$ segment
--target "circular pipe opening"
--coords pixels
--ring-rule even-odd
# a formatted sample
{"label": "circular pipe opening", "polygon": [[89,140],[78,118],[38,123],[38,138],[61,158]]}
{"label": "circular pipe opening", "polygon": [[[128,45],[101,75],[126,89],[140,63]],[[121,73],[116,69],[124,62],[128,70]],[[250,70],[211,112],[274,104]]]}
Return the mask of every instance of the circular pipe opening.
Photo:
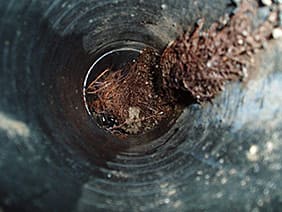
{"label": "circular pipe opening", "polygon": [[[105,112],[103,113],[96,113],[95,109],[92,105],[95,98],[99,98],[99,96],[90,94],[87,93],[87,89],[91,83],[95,80],[99,80],[102,74],[107,70],[113,71],[123,69],[130,64],[135,61],[140,54],[143,49],[151,47],[150,46],[140,42],[128,41],[121,41],[108,44],[93,53],[95,55],[94,58],[97,58],[86,74],[83,85],[83,97],[85,106],[88,113],[93,119],[94,122],[100,127],[105,130],[119,124],[116,119]],[[131,140],[141,140],[145,143],[150,140],[153,140],[160,136],[167,131],[174,121],[172,121],[176,118],[180,111],[180,108],[179,108],[171,114],[171,117],[166,118],[155,126],[152,126],[150,130],[145,130],[145,132],[141,132],[136,135],[129,136]],[[128,139],[128,134],[124,134],[123,137]],[[144,141],[144,133],[146,138]],[[138,139],[139,136],[143,139]]]}

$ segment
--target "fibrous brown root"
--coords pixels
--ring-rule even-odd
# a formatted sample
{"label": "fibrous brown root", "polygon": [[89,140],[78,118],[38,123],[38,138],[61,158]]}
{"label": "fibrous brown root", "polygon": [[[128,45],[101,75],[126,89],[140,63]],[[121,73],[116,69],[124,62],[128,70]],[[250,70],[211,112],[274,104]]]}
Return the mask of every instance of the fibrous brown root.
{"label": "fibrous brown root", "polygon": [[87,90],[88,94],[96,95],[96,100],[92,101],[90,106],[94,109],[95,113],[104,115],[106,114],[111,115],[114,119],[115,124],[108,130],[122,131],[126,133],[133,134],[139,133],[141,129],[146,131],[158,124],[161,120],[169,115],[172,111],[171,99],[167,99],[165,95],[162,93],[161,89],[154,85],[160,70],[156,65],[159,64],[159,55],[152,49],[146,47],[137,59],[137,60],[122,70],[113,70],[107,69],[94,81],[90,84]]}

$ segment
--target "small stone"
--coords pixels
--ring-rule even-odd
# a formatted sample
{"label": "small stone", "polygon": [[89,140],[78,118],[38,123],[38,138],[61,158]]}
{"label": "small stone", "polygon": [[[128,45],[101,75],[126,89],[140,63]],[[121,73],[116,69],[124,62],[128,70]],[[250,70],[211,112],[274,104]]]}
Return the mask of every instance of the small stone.
{"label": "small stone", "polygon": [[166,8],[167,10],[167,5],[165,4],[161,4],[161,9],[165,10]]}
{"label": "small stone", "polygon": [[211,68],[212,66],[212,62],[210,61],[208,61],[206,65],[207,65],[208,68]]}
{"label": "small stone", "polygon": [[272,33],[272,37],[275,39],[281,38],[282,36],[282,29],[280,28],[276,28],[274,29],[273,29]]}
{"label": "small stone", "polygon": [[261,0],[261,3],[267,6],[271,6],[272,5],[272,1],[270,0]]}
{"label": "small stone", "polygon": [[248,31],[244,30],[242,33],[243,36],[246,37],[249,35]]}
{"label": "small stone", "polygon": [[242,39],[240,39],[237,41],[239,45],[243,45],[244,43]]}
{"label": "small stone", "polygon": [[247,157],[250,161],[254,162],[258,160],[259,158],[259,149],[257,145],[252,145],[247,153]]}

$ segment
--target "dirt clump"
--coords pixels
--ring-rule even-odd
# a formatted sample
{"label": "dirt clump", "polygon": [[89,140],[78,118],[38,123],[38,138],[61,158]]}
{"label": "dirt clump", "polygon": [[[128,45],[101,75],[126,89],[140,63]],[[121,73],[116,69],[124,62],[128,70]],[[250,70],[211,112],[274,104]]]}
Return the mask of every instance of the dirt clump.
{"label": "dirt clump", "polygon": [[[247,76],[247,72],[253,61],[253,56],[257,50],[263,47],[264,42],[270,38],[274,24],[267,20],[255,29],[253,21],[256,13],[257,5],[251,1],[243,1],[235,13],[224,17],[219,21],[211,25],[209,29],[205,31],[202,30],[204,19],[200,19],[192,33],[186,32],[177,39],[169,44],[162,54],[160,63],[162,72],[163,86],[168,89],[181,90],[188,93],[199,103],[210,101],[224,89],[224,85],[229,81],[244,80]],[[271,14],[275,15],[276,11]]]}

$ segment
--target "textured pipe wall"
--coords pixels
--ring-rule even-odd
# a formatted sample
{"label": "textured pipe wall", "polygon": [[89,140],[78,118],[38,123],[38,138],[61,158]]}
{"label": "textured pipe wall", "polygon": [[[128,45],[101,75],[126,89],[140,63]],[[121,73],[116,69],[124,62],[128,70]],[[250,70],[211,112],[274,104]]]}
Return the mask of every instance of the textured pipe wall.
{"label": "textured pipe wall", "polygon": [[0,195],[0,210],[7,211],[100,211],[212,211],[275,211],[282,207],[281,170],[282,163],[281,152],[282,138],[282,64],[280,58],[282,51],[281,41],[269,44],[267,51],[261,53],[251,78],[246,84],[233,83],[211,104],[203,106],[193,105],[186,108],[172,129],[161,137],[150,141],[145,137],[128,142],[121,142],[105,133],[93,124],[85,109],[82,96],[82,86],[85,75],[97,56],[95,52],[111,42],[120,41],[136,41],[150,45],[160,50],[180,33],[183,26],[189,29],[199,17],[205,17],[207,26],[227,11],[231,10],[230,2],[225,0],[164,1],[82,0],[0,0]]}

